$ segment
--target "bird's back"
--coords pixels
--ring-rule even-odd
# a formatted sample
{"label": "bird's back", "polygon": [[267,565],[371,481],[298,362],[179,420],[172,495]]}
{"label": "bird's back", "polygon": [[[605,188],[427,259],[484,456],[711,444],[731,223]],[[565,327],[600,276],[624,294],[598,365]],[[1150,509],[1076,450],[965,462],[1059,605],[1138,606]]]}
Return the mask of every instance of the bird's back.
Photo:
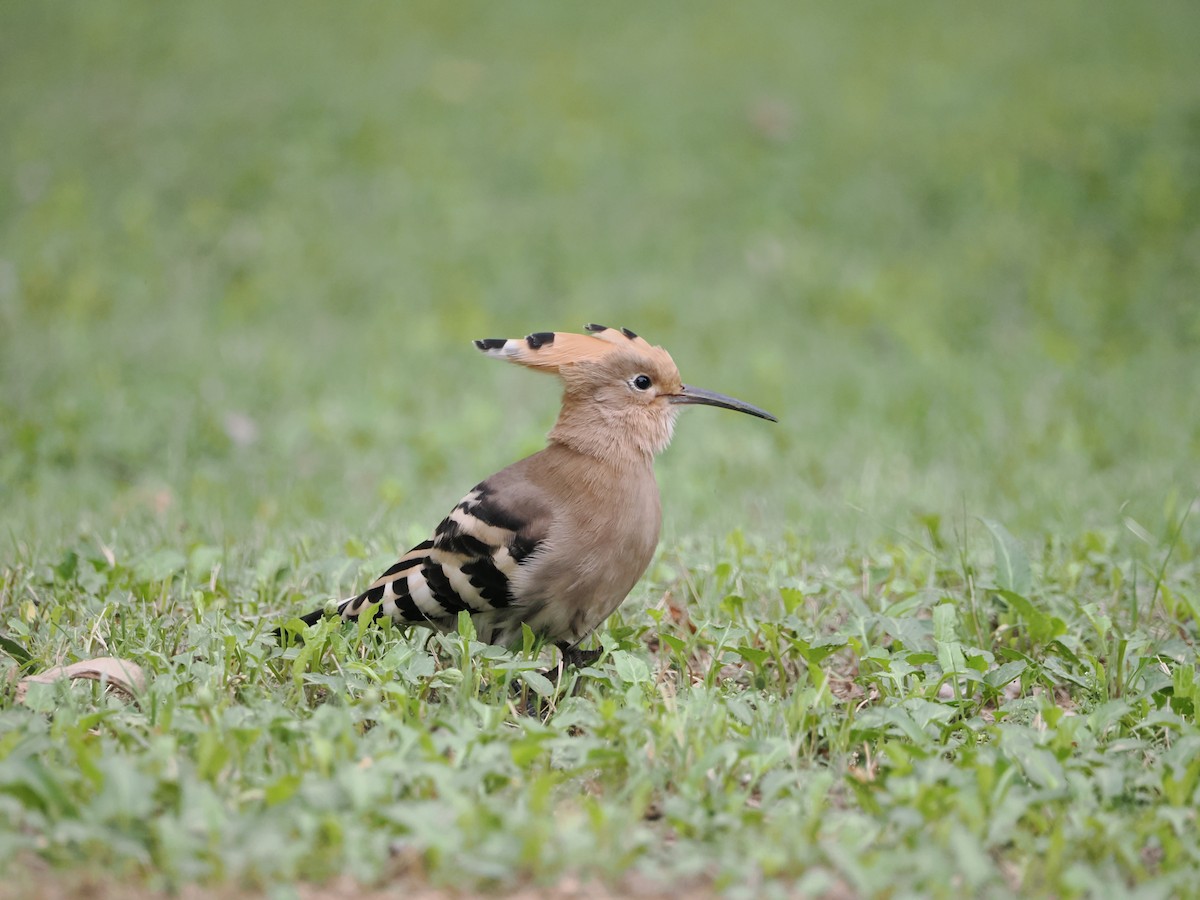
{"label": "bird's back", "polygon": [[661,519],[658,491],[651,466],[614,470],[560,444],[551,443],[547,448],[504,469],[474,487],[438,526],[430,540],[418,544],[362,593],[340,605],[340,613],[352,618],[374,603],[400,624],[419,624],[442,630],[453,628],[460,610],[471,613],[480,640],[512,646],[521,644],[523,623],[550,642],[573,645],[588,635],[618,607],[647,568],[658,539]]}

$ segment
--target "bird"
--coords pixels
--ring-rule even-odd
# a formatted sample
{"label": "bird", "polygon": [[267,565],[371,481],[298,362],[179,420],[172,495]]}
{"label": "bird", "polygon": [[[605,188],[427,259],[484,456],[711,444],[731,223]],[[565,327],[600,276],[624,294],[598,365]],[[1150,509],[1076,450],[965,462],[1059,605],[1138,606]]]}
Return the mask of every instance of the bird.
{"label": "bird", "polygon": [[512,464],[475,485],[436,527],[429,538],[413,547],[360,593],[300,617],[307,626],[334,612],[344,620],[367,614],[390,617],[398,626],[420,625],[442,632],[456,630],[460,612],[470,614],[479,641],[520,649],[525,625],[539,638],[558,647],[566,663],[586,664],[600,655],[579,647],[623,602],[647,569],[659,540],[662,514],[653,461],[670,443],[677,415],[684,405],[706,405],[733,410],[774,422],[778,419],[760,408],[719,393],[684,384],[670,354],[631,331],[589,323],[583,333],[537,332],[518,339],[476,339],[474,346],[488,356],[559,376],[563,389],[560,412],[543,449]]}

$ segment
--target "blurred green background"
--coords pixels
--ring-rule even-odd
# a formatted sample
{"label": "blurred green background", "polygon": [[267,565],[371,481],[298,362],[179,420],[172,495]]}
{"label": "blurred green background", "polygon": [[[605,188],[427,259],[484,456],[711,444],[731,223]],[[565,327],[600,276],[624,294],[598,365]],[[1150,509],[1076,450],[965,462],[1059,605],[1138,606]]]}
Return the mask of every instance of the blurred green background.
{"label": "blurred green background", "polygon": [[660,467],[668,541],[732,529],[843,543],[988,515],[1022,531],[1115,525],[1127,515],[1156,527],[1195,496],[1200,455],[1200,7],[1184,3],[867,4],[816,8],[794,4],[98,4],[5,4],[0,11],[0,515],[9,546],[55,546],[92,533],[119,545],[362,539],[384,548],[418,538],[474,481],[540,445],[558,404],[553,380],[480,358],[468,340],[601,323],[629,327],[671,350],[687,381],[742,397],[778,413],[778,427],[714,410],[689,411]]}

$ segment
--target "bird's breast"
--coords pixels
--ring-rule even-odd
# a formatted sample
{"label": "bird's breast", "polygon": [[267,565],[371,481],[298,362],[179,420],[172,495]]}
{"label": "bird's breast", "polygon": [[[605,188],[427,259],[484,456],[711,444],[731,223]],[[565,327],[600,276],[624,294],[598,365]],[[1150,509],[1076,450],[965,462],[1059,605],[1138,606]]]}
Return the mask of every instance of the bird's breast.
{"label": "bird's breast", "polygon": [[657,544],[661,526],[661,510],[657,485],[651,473],[645,478],[576,485],[577,489],[559,503],[559,513],[547,539],[514,580],[514,588],[520,602],[536,613],[527,624],[553,641],[575,643],[595,629],[619,606],[647,569]]}

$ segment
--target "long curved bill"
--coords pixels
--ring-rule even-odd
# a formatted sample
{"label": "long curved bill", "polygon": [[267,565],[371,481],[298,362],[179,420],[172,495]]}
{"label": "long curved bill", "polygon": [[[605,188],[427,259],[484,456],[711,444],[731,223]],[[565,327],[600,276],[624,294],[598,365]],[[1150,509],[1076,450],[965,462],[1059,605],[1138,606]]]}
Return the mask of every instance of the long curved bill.
{"label": "long curved bill", "polygon": [[772,422],[777,422],[776,417],[760,408],[728,396],[712,391],[688,385],[682,385],[680,393],[670,395],[669,399],[673,404],[688,405],[708,405],[737,411],[765,419]]}

